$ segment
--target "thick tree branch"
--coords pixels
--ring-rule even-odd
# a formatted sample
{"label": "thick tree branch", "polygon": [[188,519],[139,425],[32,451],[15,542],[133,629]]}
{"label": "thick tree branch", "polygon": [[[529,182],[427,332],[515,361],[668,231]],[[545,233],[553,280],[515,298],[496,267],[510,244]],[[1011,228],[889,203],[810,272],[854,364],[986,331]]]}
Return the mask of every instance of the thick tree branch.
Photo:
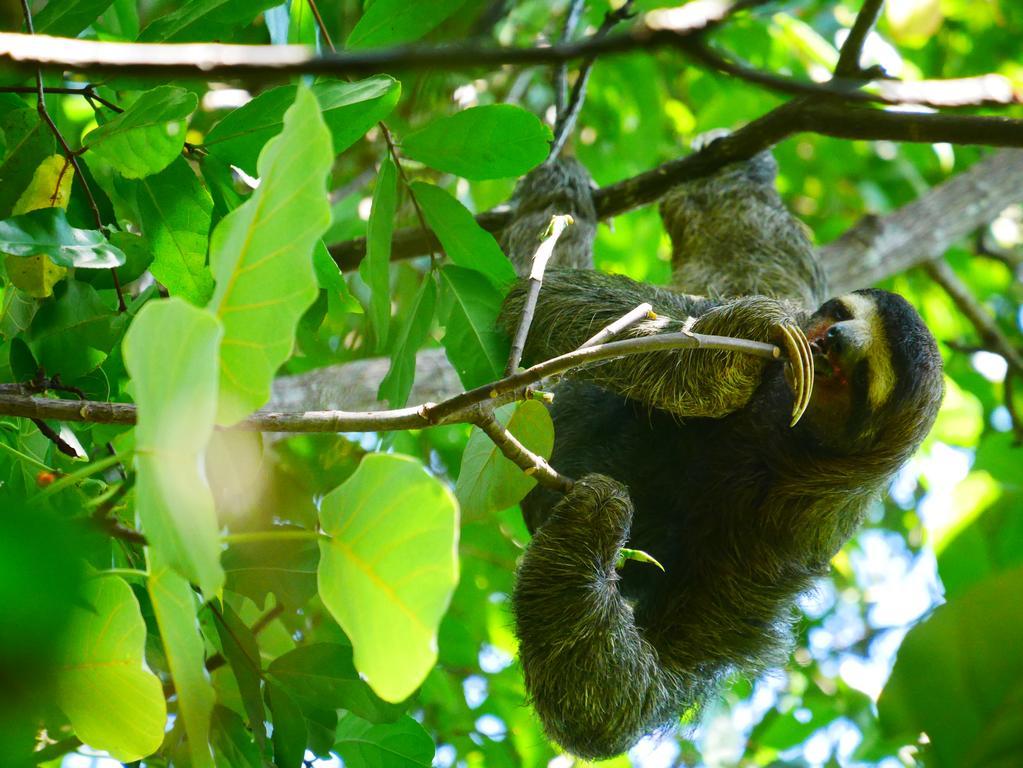
{"label": "thick tree branch", "polygon": [[[913,112],[891,112],[865,107],[854,107],[835,102],[804,98],[791,101],[696,152],[633,177],[594,191],[594,202],[599,219],[606,219],[656,201],[670,188],[682,182],[706,176],[731,163],[748,159],[788,137],[805,131],[843,138],[933,143],[940,142],[997,146],[1023,147],[1023,121],[1000,117],[961,116]],[[395,231],[392,243],[392,259],[403,259],[422,254],[436,246],[436,240],[415,228]],[[354,270],[365,253],[365,237],[330,245],[331,255],[343,270]],[[498,232],[510,223],[513,213],[505,207],[477,215],[476,220],[487,231]]]}
{"label": "thick tree branch", "polygon": [[871,285],[927,261],[941,257],[950,246],[993,220],[1008,206],[1023,199],[1023,150],[1002,150],[980,161],[967,170],[937,186],[921,198],[884,217],[868,216],[833,242],[819,249],[818,256],[827,274],[832,293],[838,294]]}

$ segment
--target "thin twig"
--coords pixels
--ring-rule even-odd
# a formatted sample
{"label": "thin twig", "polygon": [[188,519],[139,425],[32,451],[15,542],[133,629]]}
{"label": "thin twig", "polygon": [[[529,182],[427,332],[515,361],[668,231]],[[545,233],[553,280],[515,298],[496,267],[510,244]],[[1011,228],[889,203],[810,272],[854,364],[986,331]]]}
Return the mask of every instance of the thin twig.
{"label": "thin twig", "polygon": [[1005,359],[1010,368],[1018,375],[1023,376],[1023,358],[970,291],[945,261],[940,259],[924,263],[924,268],[927,273],[949,296],[953,302],[974,327],[985,346]]}
{"label": "thin twig", "polygon": [[[62,148],[64,152],[66,160],[70,162],[86,194],[89,205],[95,220],[97,229],[103,229],[102,219],[97,203],[90,186],[82,171],[77,158],[77,153],[72,150],[56,124],[48,113],[45,102],[45,93],[41,67],[37,67],[35,71],[37,100],[37,110],[41,118],[48,126]],[[119,305],[119,311],[123,313],[127,309],[115,267],[110,270]],[[22,9],[29,36],[34,37],[34,25],[30,8],[27,0],[21,0]]]}
{"label": "thin twig", "polygon": [[[573,131],[584,102],[589,76],[597,57],[593,56],[584,60],[582,64],[565,109],[558,109],[552,145],[546,163],[554,162],[557,158]],[[603,23],[591,39],[602,39],[621,21],[632,18],[632,0],[627,0],[621,7],[606,14]],[[565,69],[567,64],[562,63],[561,68]]]}
{"label": "thin twig", "polygon": [[[257,412],[238,423],[232,429],[266,432],[337,432],[406,430],[453,423],[471,423],[472,408],[482,403],[497,405],[517,400],[526,387],[547,378],[590,363],[640,353],[687,349],[711,349],[731,351],[774,360],[781,354],[775,345],[735,338],[679,332],[662,334],[611,342],[568,352],[496,381],[459,394],[442,402],[391,410],[358,412],[332,410],[289,413],[275,412]],[[77,401],[36,397],[17,394],[0,394],[0,415],[95,423],[134,424],[136,420],[136,406],[130,404],[93,401]]]}
{"label": "thin twig", "polygon": [[643,319],[657,319],[650,303],[642,303],[628,313],[606,326],[580,346],[579,349],[587,348],[601,344],[609,340]]}
{"label": "thin twig", "polygon": [[[556,122],[560,122],[564,114],[568,99],[568,67],[566,61],[557,66],[555,78],[555,108]],[[571,0],[567,12],[560,40],[562,43],[570,41],[574,35],[585,4],[585,0]]]}
{"label": "thin twig", "polygon": [[309,6],[314,16],[315,21],[321,34],[330,50],[334,51],[335,47],[330,36],[316,3],[315,0],[307,0]]}
{"label": "thin twig", "polygon": [[835,68],[835,76],[853,78],[864,75],[860,63],[863,47],[868,36],[875,25],[883,5],[883,0],[864,0],[863,4],[848,35],[841,48],[839,58]]}
{"label": "thin twig", "polygon": [[533,255],[532,265],[527,284],[527,291],[520,321],[513,338],[505,371],[506,376],[511,375],[519,366],[527,337],[531,326],[545,270],[554,248],[565,228],[573,223],[571,216],[565,215],[554,215],[551,220],[542,238],[544,238]]}
{"label": "thin twig", "polygon": [[[91,102],[96,102],[117,113],[122,113],[123,109],[98,94],[91,83],[80,88],[72,87],[47,87],[45,92],[53,94],[80,96]],[[0,86],[0,93],[36,94],[37,90],[36,86]]]}
{"label": "thin twig", "polygon": [[[390,156],[402,181],[404,187],[408,193],[417,217],[421,230],[425,236],[429,237],[431,232],[426,223],[424,214],[412,188],[411,183],[404,169],[390,131],[386,124],[381,120],[377,124],[381,134],[384,139]],[[314,0],[307,0],[319,29],[332,53],[336,52],[335,48]],[[430,255],[436,259],[436,250]]]}
{"label": "thin twig", "polygon": [[517,439],[508,429],[501,425],[490,408],[485,406],[479,409],[473,421],[494,443],[505,457],[512,461],[527,475],[535,478],[540,485],[567,494],[574,485],[572,480],[559,474],[543,457],[532,452]]}

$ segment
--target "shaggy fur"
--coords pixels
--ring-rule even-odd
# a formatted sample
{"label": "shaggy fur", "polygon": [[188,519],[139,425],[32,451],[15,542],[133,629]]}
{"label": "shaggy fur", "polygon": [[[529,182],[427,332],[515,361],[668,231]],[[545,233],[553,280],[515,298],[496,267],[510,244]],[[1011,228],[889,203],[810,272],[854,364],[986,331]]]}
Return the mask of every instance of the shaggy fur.
{"label": "shaggy fur", "polygon": [[[797,596],[828,572],[829,561],[860,524],[866,508],[916,448],[933,423],[942,395],[940,355],[929,332],[903,298],[880,291],[862,291],[883,323],[886,350],[897,379],[887,401],[872,406],[867,400],[870,360],[850,371],[849,404],[839,425],[818,385],[806,415],[794,429],[788,427],[793,401],[781,364],[725,352],[688,351],[632,356],[587,368],[557,386],[552,412],[556,436],[551,465],[579,482],[565,497],[537,487],[522,504],[533,537],[522,560],[513,599],[521,660],[532,701],[550,737],[578,756],[597,758],[621,753],[646,734],[677,723],[680,714],[694,714],[723,679],[735,672],[753,675],[787,661]],[[649,301],[660,318],[631,329],[632,336],[679,329],[689,315],[697,318],[693,331],[768,340],[778,322],[790,319],[808,331],[838,322],[834,301],[812,315],[800,306],[823,290],[823,280],[800,224],[787,213],[771,187],[773,168],[764,158],[674,190],[661,207],[667,228],[674,238],[677,278],[707,299],[586,270],[551,270],[545,278],[525,356],[535,362],[568,351],[642,301]],[[666,570],[631,561],[616,571],[618,552],[625,545],[651,553]],[[508,296],[503,323],[514,327],[524,297],[521,285]]]}

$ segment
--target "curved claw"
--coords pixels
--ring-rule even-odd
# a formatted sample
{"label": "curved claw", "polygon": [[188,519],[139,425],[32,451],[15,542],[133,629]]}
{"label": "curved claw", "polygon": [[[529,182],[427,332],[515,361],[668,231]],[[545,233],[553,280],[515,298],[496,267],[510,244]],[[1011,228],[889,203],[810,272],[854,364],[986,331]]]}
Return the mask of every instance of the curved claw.
{"label": "curved claw", "polygon": [[814,376],[814,367],[811,349],[804,333],[797,325],[789,323],[783,323],[779,328],[788,361],[789,371],[795,396],[790,427],[798,423],[809,403],[812,392]]}

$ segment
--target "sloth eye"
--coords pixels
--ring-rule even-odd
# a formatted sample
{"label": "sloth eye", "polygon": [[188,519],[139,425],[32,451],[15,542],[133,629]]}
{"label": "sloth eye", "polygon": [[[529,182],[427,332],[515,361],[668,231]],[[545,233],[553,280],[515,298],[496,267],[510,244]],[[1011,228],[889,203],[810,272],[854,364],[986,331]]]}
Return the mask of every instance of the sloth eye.
{"label": "sloth eye", "polygon": [[835,320],[839,322],[852,319],[852,314],[846,305],[840,301],[835,301],[833,306],[830,309],[830,314]]}

